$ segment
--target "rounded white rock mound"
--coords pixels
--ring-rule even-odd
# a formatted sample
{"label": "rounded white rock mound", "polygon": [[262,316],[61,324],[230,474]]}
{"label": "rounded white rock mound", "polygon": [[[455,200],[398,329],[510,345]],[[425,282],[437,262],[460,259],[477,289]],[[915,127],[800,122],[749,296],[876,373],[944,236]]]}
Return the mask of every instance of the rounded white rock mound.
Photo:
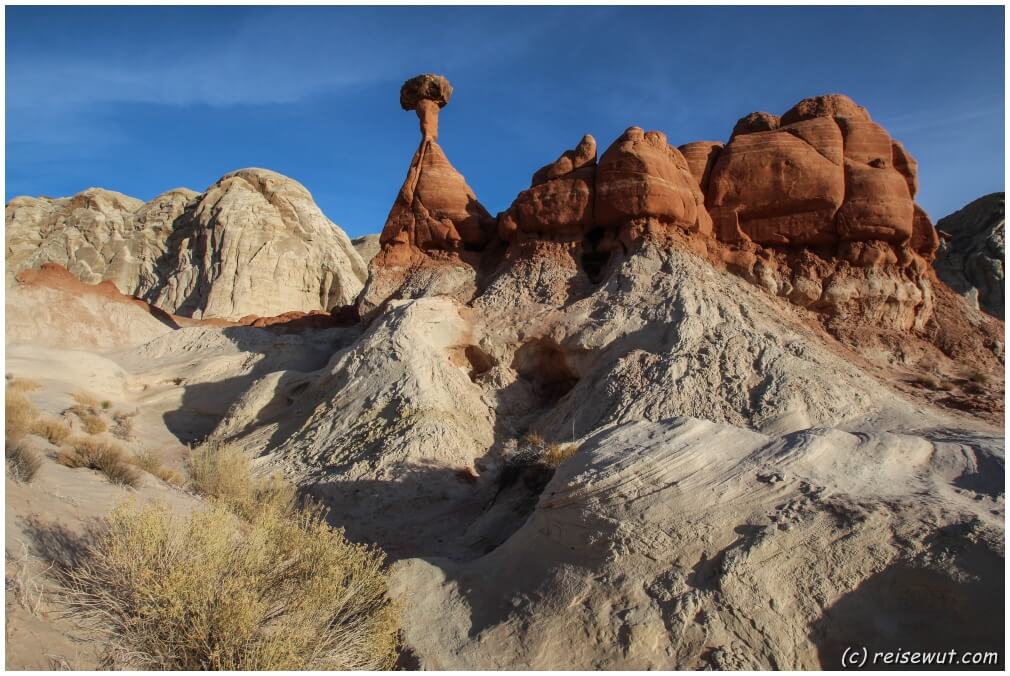
{"label": "rounded white rock mound", "polygon": [[8,288],[17,273],[49,263],[57,263],[65,267],[81,281],[92,285],[111,279],[124,293],[135,293],[144,268],[153,269],[154,261],[160,252],[157,241],[135,237],[134,213],[145,205],[142,201],[117,192],[96,188],[90,188],[71,197],[57,198],[20,196],[11,200],[5,208],[7,281]]}
{"label": "rounded white rock mound", "polygon": [[805,430],[777,438],[730,426],[692,418],[672,418],[658,422],[631,422],[594,434],[557,471],[529,519],[512,537],[485,556],[468,562],[416,558],[394,564],[391,592],[404,602],[404,639],[423,669],[840,669],[844,647],[981,650],[1002,640],[1002,597],[985,591],[1003,578],[1003,439],[986,434],[929,429],[910,434],[848,432],[826,428]]}
{"label": "rounded white rock mound", "polygon": [[226,175],[209,188],[183,215],[169,240],[165,263],[165,282],[153,302],[172,313],[201,317],[240,317],[251,314],[269,316],[292,310],[328,310],[354,302],[367,276],[366,266],[344,232],[325,217],[303,185],[276,172],[250,167]]}

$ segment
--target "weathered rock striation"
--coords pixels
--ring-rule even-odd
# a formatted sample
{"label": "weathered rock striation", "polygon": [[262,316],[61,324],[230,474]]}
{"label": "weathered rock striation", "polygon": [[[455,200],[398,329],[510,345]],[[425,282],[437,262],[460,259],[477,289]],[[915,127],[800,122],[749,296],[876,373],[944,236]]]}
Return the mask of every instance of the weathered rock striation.
{"label": "weathered rock striation", "polygon": [[141,298],[168,312],[194,317],[213,316],[235,318],[250,314],[272,316],[291,311],[327,311],[353,303],[367,275],[365,264],[344,233],[323,215],[304,186],[277,173],[261,169],[246,169],[227,175],[202,194],[183,188],[169,190],[147,203],[115,192],[92,188],[67,199],[16,197],[6,206],[8,287],[19,272],[50,263],[60,264],[85,283],[111,282],[123,293]]}
{"label": "weathered rock striation", "polygon": [[480,203],[462,175],[452,166],[438,142],[438,111],[451,99],[452,89],[445,77],[425,73],[405,82],[401,89],[401,106],[406,110],[415,110],[420,121],[421,142],[411,161],[406,179],[395,200],[380,236],[382,248],[371,264],[368,282],[358,302],[359,308],[363,313],[370,313],[391,297],[415,295],[436,290],[459,296],[472,295],[475,289],[474,252],[482,250],[493,237],[496,222]]}
{"label": "weathered rock striation", "polygon": [[[498,218],[494,230],[469,188],[438,151],[428,158],[426,148],[437,148],[422,129],[423,141],[383,233],[383,249],[373,268],[373,277],[387,275],[383,268],[429,266],[436,261],[464,261],[487,272],[507,263],[547,254],[597,281],[614,254],[627,255],[648,238],[691,249],[772,292],[818,313],[827,321],[871,323],[897,330],[922,330],[931,317],[932,298],[927,272],[939,243],[928,215],[914,201],[918,183],[916,161],[860,106],[841,94],[806,98],[781,116],[754,112],[738,121],[728,142],[694,142],[673,149],[663,133],[631,127],[596,160],[596,142],[591,135],[534,174],[531,183]],[[424,109],[430,118],[448,98],[433,75],[409,81],[400,100],[416,108],[427,92],[439,103]],[[366,311],[410,285],[373,285]],[[466,284],[440,285],[466,291],[452,294],[467,302],[476,292],[477,271]],[[442,178],[437,195],[420,189],[434,182],[433,175]],[[433,288],[431,278],[412,292]]]}
{"label": "weathered rock striation", "polygon": [[239,317],[252,314],[266,316],[290,310],[328,310],[354,302],[366,274],[364,263],[351,244],[349,238],[324,216],[302,185],[275,172],[254,168],[240,170],[226,175],[201,195],[177,223],[167,247],[165,280],[154,299],[156,305],[174,313],[195,316]]}
{"label": "weathered rock striation", "polygon": [[181,188],[153,199],[151,205],[160,204],[146,213],[144,223],[137,228],[136,213],[147,208],[142,201],[116,192],[95,188],[90,188],[71,197],[53,199],[45,197],[14,197],[5,208],[7,281],[9,286],[17,273],[50,262],[63,265],[82,281],[92,284],[111,279],[123,292],[136,293],[142,290],[154,273],[158,257],[163,253],[171,221],[182,212],[178,206],[197,194]]}
{"label": "weathered rock striation", "polygon": [[943,218],[936,225],[941,234],[941,241],[934,267],[939,277],[952,288],[989,314],[1004,320],[1005,284],[1004,270],[1005,252],[1005,193],[992,193],[970,203],[958,211]]}

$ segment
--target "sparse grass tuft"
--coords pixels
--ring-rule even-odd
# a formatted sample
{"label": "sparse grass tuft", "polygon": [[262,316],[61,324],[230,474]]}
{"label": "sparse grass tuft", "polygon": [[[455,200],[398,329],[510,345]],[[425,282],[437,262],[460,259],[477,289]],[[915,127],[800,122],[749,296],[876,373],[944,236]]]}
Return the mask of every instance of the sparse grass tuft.
{"label": "sparse grass tuft", "polygon": [[89,408],[94,408],[98,406],[99,402],[94,396],[87,392],[82,390],[79,390],[72,395],[73,400],[82,407]]}
{"label": "sparse grass tuft", "polygon": [[12,392],[25,393],[41,389],[41,385],[37,382],[29,379],[19,378],[11,378],[6,385],[7,392]]}
{"label": "sparse grass tuft", "polygon": [[84,437],[73,437],[68,441],[68,446],[61,451],[57,457],[58,462],[68,467],[75,468],[88,468],[100,471],[113,483],[133,487],[139,485],[140,473],[128,460],[123,450],[113,444]]}
{"label": "sparse grass tuft", "polygon": [[22,556],[14,557],[10,552],[6,552],[7,568],[5,578],[5,587],[13,593],[15,599],[19,605],[33,616],[41,616],[44,603],[44,590],[39,578],[50,569],[52,565],[41,574],[32,572],[32,558],[29,554],[27,546],[22,542]]}
{"label": "sparse grass tuft", "polygon": [[341,531],[328,527],[319,511],[261,512],[253,522],[242,522],[221,502],[182,520],[163,506],[120,506],[109,516],[77,566],[61,572],[64,605],[96,631],[108,648],[106,667],[145,670],[276,670],[387,669],[395,664],[399,609],[389,601],[381,552],[348,542]]}
{"label": "sparse grass tuft", "polygon": [[173,486],[182,486],[183,482],[182,475],[178,472],[163,465],[160,455],[151,450],[144,450],[133,456],[130,460],[135,466],[144,471]]}
{"label": "sparse grass tuft", "polygon": [[542,436],[534,432],[529,432],[522,438],[522,442],[528,446],[533,447],[538,449],[543,448],[546,444],[546,442]]}
{"label": "sparse grass tuft", "polygon": [[20,435],[8,436],[5,442],[5,460],[12,478],[23,483],[31,482],[42,465],[42,459],[38,453],[28,445],[27,439]]}
{"label": "sparse grass tuft", "polygon": [[192,451],[188,463],[192,487],[196,492],[219,501],[238,514],[248,519],[253,519],[261,512],[270,511],[289,512],[293,507],[296,498],[294,487],[282,480],[274,477],[263,477],[255,475],[249,457],[239,448],[229,444],[208,442]]}
{"label": "sparse grass tuft", "polygon": [[64,443],[72,432],[64,421],[55,419],[50,417],[39,417],[32,422],[29,429],[31,433],[46,439],[51,443],[58,446]]}
{"label": "sparse grass tuft", "polygon": [[5,399],[5,432],[8,439],[30,432],[33,421],[38,417],[38,410],[22,392],[7,389]]}
{"label": "sparse grass tuft", "polygon": [[567,444],[551,443],[546,446],[543,457],[545,463],[554,468],[560,466],[563,462],[571,457],[577,452],[578,448],[575,444]]}
{"label": "sparse grass tuft", "polygon": [[86,433],[93,435],[100,434],[108,430],[109,426],[107,422],[103,417],[94,407],[90,407],[83,405],[75,405],[68,410],[79,418]]}

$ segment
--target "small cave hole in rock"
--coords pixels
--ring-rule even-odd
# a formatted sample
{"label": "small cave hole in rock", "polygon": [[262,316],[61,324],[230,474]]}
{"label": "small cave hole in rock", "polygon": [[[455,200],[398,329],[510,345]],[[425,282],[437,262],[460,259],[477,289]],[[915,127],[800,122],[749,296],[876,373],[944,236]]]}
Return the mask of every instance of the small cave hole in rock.
{"label": "small cave hole in rock", "polygon": [[464,355],[470,367],[470,376],[471,380],[475,380],[481,375],[491,370],[495,365],[495,360],[487,353],[477,346],[473,345],[465,346]]}
{"label": "small cave hole in rock", "polygon": [[602,275],[605,268],[610,259],[611,253],[596,250],[605,235],[605,228],[597,227],[591,229],[586,232],[583,244],[583,252],[581,256],[581,265],[592,283],[596,284],[602,281]]}
{"label": "small cave hole in rock", "polygon": [[538,391],[544,404],[549,404],[558,400],[570,391],[577,384],[579,377],[569,365],[564,351],[555,341],[545,338],[537,338],[526,343],[516,352],[512,366],[520,377],[532,383]]}

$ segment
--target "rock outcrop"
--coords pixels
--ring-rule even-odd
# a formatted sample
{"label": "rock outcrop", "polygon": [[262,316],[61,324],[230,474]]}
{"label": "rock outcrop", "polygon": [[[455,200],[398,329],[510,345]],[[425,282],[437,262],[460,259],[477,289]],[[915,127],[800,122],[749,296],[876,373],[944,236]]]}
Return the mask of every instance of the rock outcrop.
{"label": "rock outcrop", "polygon": [[[135,225],[135,213],[146,205],[141,201],[116,192],[95,188],[90,188],[71,197],[52,199],[44,197],[16,197],[8,203],[5,209],[7,282],[9,286],[17,273],[49,262],[61,264],[83,281],[90,284],[110,280],[126,293],[137,293],[154,274],[158,257],[163,253],[167,233],[160,222],[139,233]],[[181,189],[175,193],[196,195],[190,191]]]}
{"label": "rock outcrop", "polygon": [[348,237],[323,215],[304,186],[275,172],[255,168],[236,171],[223,177],[200,196],[176,224],[165,255],[166,277],[154,300],[155,304],[173,313],[202,317],[239,317],[252,314],[266,316],[290,310],[328,310],[354,302],[366,275],[364,263],[352,246]]}
{"label": "rock outcrop", "polygon": [[[804,99],[780,116],[758,111],[738,120],[727,143],[704,141],[672,147],[663,133],[630,126],[596,161],[596,141],[587,134],[576,147],[534,173],[531,183],[493,223],[435,143],[438,109],[448,101],[448,84],[434,76],[421,76],[405,83],[400,102],[422,117],[422,142],[382,234],[382,250],[372,264],[372,279],[359,305],[366,316],[388,298],[439,292],[469,302],[477,291],[477,277],[488,276],[491,290],[499,287],[493,279],[505,267],[521,264],[536,269],[538,258],[555,258],[556,273],[534,273],[551,288],[544,298],[588,292],[612,262],[632,254],[646,239],[686,248],[817,314],[830,326],[862,324],[894,331],[923,331],[932,314],[932,292],[927,273],[939,242],[929,216],[913,201],[918,187],[917,164],[908,152],[850,98],[835,94]],[[432,268],[465,261],[474,270]]]}
{"label": "rock outcrop", "polygon": [[478,252],[485,248],[494,235],[496,222],[478,200],[463,176],[454,168],[437,142],[438,132],[438,111],[451,99],[452,89],[445,77],[425,73],[405,82],[401,89],[401,106],[406,110],[415,110],[420,122],[421,142],[411,161],[406,178],[393,204],[380,237],[382,249],[371,264],[369,279],[357,305],[363,314],[369,314],[391,297],[406,296],[438,290],[458,297],[471,296],[475,288],[475,271],[473,267]]}
{"label": "rock outcrop", "polygon": [[685,158],[679,151],[668,144],[666,135],[657,131],[646,132],[638,127],[630,127],[607,150],[600,159],[596,180],[597,197],[595,215],[596,223],[603,227],[635,227],[651,221],[665,227],[674,227],[687,232],[708,236],[713,232],[711,219],[704,205],[704,196]]}
{"label": "rock outcrop", "polygon": [[406,81],[401,89],[401,106],[406,110],[415,110],[420,121],[421,142],[411,162],[406,179],[394,203],[380,237],[383,248],[381,257],[384,264],[393,266],[414,264],[430,251],[458,255],[464,251],[478,249],[487,243],[495,222],[476,197],[464,178],[451,164],[438,144],[438,111],[451,99],[452,89],[445,77],[425,74]]}
{"label": "rock outcrop", "polygon": [[352,245],[361,257],[366,265],[378,254],[381,249],[380,236],[377,234],[371,234],[351,239]]}
{"label": "rock outcrop", "polygon": [[520,193],[509,209],[498,217],[498,235],[507,242],[517,238],[579,240],[587,229],[595,222],[594,214],[596,163],[596,140],[590,135],[585,135],[574,150],[565,151],[558,159],[535,172],[532,178],[530,188]]}
{"label": "rock outcrop", "polygon": [[751,114],[737,123],[733,136],[712,167],[706,202],[716,224],[720,239],[731,242],[746,239],[765,245],[782,246],[835,244],[839,242],[879,241],[906,246],[912,237],[915,166],[903,148],[869,117],[868,113],[845,96],[833,95],[802,100],[772,125],[765,114]]}
{"label": "rock outcrop", "polygon": [[943,218],[936,224],[942,236],[934,267],[940,279],[975,305],[993,316],[1004,319],[1005,287],[1004,269],[1005,261],[1005,193],[992,193],[970,203],[958,211]]}
{"label": "rock outcrop", "polygon": [[214,316],[236,318],[252,314],[270,317],[291,311],[327,311],[353,303],[367,276],[365,264],[344,233],[324,216],[303,186],[279,174],[261,169],[244,169],[226,176],[202,194],[182,188],[165,192],[147,203],[110,191],[93,188],[66,199],[16,197],[6,206],[6,250],[9,287],[18,272],[57,262],[86,284],[112,282],[119,291],[145,300],[170,313],[198,317]]}

